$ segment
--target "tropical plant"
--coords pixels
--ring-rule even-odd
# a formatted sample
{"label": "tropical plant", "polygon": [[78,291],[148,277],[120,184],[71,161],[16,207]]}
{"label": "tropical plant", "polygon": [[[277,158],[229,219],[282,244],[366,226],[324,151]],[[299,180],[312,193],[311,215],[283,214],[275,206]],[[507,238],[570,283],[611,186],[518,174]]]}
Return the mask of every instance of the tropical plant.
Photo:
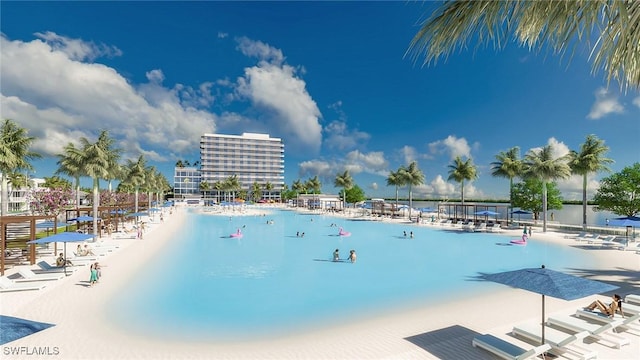
{"label": "tropical plant", "polygon": [[338,173],[334,181],[334,186],[343,188],[343,204],[342,208],[345,209],[347,204],[346,199],[346,190],[350,189],[354,184],[353,179],[350,174],[348,170],[345,170],[343,174]]}
{"label": "tropical plant", "polygon": [[267,196],[270,202],[271,200],[271,192],[273,189],[273,184],[268,181],[264,184],[264,190],[266,190],[268,195]]}
{"label": "tropical plant", "polygon": [[0,171],[2,176],[0,200],[1,198],[0,216],[5,216],[8,212],[9,197],[8,190],[8,175],[20,170],[32,170],[33,168],[29,161],[41,157],[38,153],[28,150],[36,138],[27,136],[27,130],[18,126],[13,120],[5,119],[0,128]]}
{"label": "tropical plant", "polygon": [[558,158],[553,158],[553,149],[552,145],[548,145],[542,148],[530,150],[526,155],[524,162],[525,170],[524,174],[526,178],[534,178],[539,179],[542,183],[542,197],[543,207],[542,211],[543,215],[543,232],[546,232],[547,226],[547,183],[555,180],[568,178],[571,174],[571,170],[567,162],[570,156],[566,155]]}
{"label": "tropical plant", "polygon": [[615,214],[626,216],[635,216],[640,213],[640,163],[635,163],[631,166],[625,167],[619,172],[611,175],[601,180],[599,188],[594,196],[594,200],[597,204],[594,208],[595,211],[609,211]]}
{"label": "tropical plant", "polygon": [[73,185],[69,181],[58,176],[54,176],[50,177],[44,177],[44,182],[41,187],[52,189],[60,188],[65,189],[71,189]]}
{"label": "tropical plant", "polygon": [[412,161],[407,168],[401,167],[399,170],[400,177],[403,185],[407,185],[409,190],[409,217],[411,220],[412,204],[412,187],[419,185],[424,184],[425,177],[423,172],[419,169],[416,161]]}
{"label": "tropical plant", "polygon": [[476,167],[473,163],[472,159],[468,158],[466,161],[462,161],[461,157],[457,156],[454,160],[452,164],[448,165],[449,171],[448,180],[453,180],[461,184],[461,202],[464,206],[464,181],[467,180],[471,181],[477,179],[478,176]]}
{"label": "tropical plant", "polygon": [[[542,184],[541,180],[534,178],[527,178],[521,182],[514,184],[513,193],[513,206],[516,207],[533,212],[534,216],[534,219],[538,219],[543,209]],[[547,207],[549,210],[556,209],[562,209],[562,200],[561,193],[554,182],[550,182],[546,184],[547,190]]]}
{"label": "tropical plant", "polygon": [[582,176],[582,180],[583,224],[583,230],[587,230],[587,176],[591,173],[596,173],[600,171],[611,171],[607,164],[614,163],[611,159],[604,157],[610,148],[604,145],[604,141],[599,139],[594,135],[588,135],[585,141],[581,146],[579,152],[573,151],[570,152],[571,159],[569,164],[573,173]]}
{"label": "tropical plant", "polygon": [[305,189],[312,192],[312,194],[317,194],[321,193],[322,184],[321,183],[317,175],[312,178],[308,179],[305,184]]}
{"label": "tropical plant", "polygon": [[523,170],[523,164],[520,158],[520,148],[516,146],[510,149],[505,152],[501,152],[495,156],[496,160],[491,163],[492,176],[496,177],[509,178],[509,194],[510,204],[513,204],[513,179],[522,176]]}
{"label": "tropical plant", "polygon": [[439,6],[423,24],[410,43],[407,53],[413,57],[414,61],[424,55],[424,64],[436,63],[440,57],[446,58],[457,49],[465,48],[470,40],[478,41],[478,46],[492,44],[497,48],[503,48],[512,34],[517,37],[521,45],[540,50],[547,45],[556,53],[563,54],[574,49],[577,44],[585,43],[589,49],[590,56],[593,63],[592,72],[596,73],[602,69],[606,72],[608,81],[614,78],[620,83],[621,88],[640,87],[640,1],[630,1],[593,0],[589,1],[577,0],[555,1],[463,1],[459,1],[448,1]]}
{"label": "tropical plant", "polygon": [[35,214],[39,215],[54,216],[57,218],[62,211],[70,205],[73,197],[70,188],[48,188],[46,189],[41,189],[31,192],[29,198],[31,211]]}
{"label": "tropical plant", "polygon": [[401,175],[402,171],[403,171],[403,167],[400,167],[396,172],[390,171],[386,179],[386,182],[387,186],[395,186],[395,209],[399,208],[398,207],[399,197],[399,187],[404,186],[404,180]]}
{"label": "tropical plant", "polygon": [[262,193],[260,184],[256,181],[254,181],[251,187],[252,191],[252,198],[254,202],[258,202],[262,197]]}
{"label": "tropical plant", "polygon": [[140,155],[137,161],[127,160],[126,169],[126,175],[124,178],[123,183],[133,188],[135,194],[134,201],[134,212],[138,212],[139,204],[139,193],[141,186],[145,183],[146,170],[146,161],[144,155]]}
{"label": "tropical plant", "polygon": [[81,148],[76,148],[73,143],[68,143],[64,148],[62,153],[57,155],[58,159],[58,169],[56,170],[56,174],[63,174],[72,177],[75,181],[75,203],[77,209],[80,204],[80,178],[86,175],[84,167],[85,155]]}
{"label": "tropical plant", "polygon": [[207,198],[206,197],[207,193],[211,190],[211,186],[210,185],[206,180],[202,180],[199,185],[199,188],[202,193],[203,193],[203,197]]}
{"label": "tropical plant", "polygon": [[343,190],[344,195],[347,202],[355,204],[363,201],[367,199],[366,198],[364,191],[356,184],[355,183],[352,187]]}

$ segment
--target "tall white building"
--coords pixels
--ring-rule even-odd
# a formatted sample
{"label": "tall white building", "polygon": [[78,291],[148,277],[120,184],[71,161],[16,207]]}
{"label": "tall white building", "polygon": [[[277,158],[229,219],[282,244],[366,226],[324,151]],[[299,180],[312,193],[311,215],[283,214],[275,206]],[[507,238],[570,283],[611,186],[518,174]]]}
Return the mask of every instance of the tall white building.
{"label": "tall white building", "polygon": [[[240,183],[242,189],[251,192],[254,183],[258,183],[263,190],[261,198],[279,200],[284,186],[284,144],[280,138],[271,138],[268,134],[244,133],[240,135],[205,134],[201,137],[200,146],[200,181],[206,181],[212,188],[216,182],[222,182],[235,175]],[[266,183],[271,184],[271,190],[266,189]]]}

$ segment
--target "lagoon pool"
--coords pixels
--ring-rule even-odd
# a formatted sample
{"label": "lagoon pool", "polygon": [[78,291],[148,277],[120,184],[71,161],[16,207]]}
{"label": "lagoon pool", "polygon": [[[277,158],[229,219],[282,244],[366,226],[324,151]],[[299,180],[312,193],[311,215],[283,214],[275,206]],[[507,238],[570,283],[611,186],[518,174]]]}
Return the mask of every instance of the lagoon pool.
{"label": "lagoon pool", "polygon": [[[188,214],[180,234],[145,270],[145,274],[136,274],[124,290],[109,305],[109,317],[124,327],[141,334],[176,339],[228,340],[256,338],[288,333],[414,306],[437,302],[446,297],[466,297],[483,292],[505,288],[501,285],[476,280],[479,274],[545,265],[556,270],[586,266],[587,257],[579,249],[536,241],[535,233],[527,246],[509,245],[510,236],[487,233],[472,233],[450,230],[450,226],[417,226],[375,221],[359,221],[324,215],[301,214],[293,211],[269,209],[267,216],[217,216],[193,212]],[[353,248],[358,254],[357,263],[331,261],[333,251],[337,248],[344,260]],[[337,235],[340,226],[352,234],[347,237]],[[243,238],[229,237],[241,228]],[[414,238],[403,236],[404,230],[408,234],[413,230]]]}

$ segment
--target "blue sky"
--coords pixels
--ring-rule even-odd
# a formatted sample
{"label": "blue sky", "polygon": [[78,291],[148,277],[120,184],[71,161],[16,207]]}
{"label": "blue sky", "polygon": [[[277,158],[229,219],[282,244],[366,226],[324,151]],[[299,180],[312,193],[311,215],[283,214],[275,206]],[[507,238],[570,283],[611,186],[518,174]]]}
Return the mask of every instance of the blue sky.
{"label": "blue sky", "polygon": [[[1,118],[12,118],[38,139],[33,149],[46,156],[35,163],[36,177],[51,176],[56,168],[54,154],[83,135],[93,141],[102,128],[109,130],[129,159],[143,154],[172,181],[173,167],[178,159],[198,160],[200,135],[204,133],[240,134],[244,132],[264,132],[285,142],[285,183],[318,175],[327,193],[336,193],[332,183],[337,173],[347,169],[369,197],[394,196],[396,189],[386,186],[386,174],[415,160],[425,175],[425,184],[414,188],[414,197],[460,198],[459,184],[445,180],[454,156],[471,157],[478,167],[479,179],[465,186],[465,198],[508,198],[508,180],[491,177],[490,164],[498,153],[518,145],[523,155],[530,149],[553,143],[559,155],[571,149],[577,150],[588,134],[595,134],[609,146],[615,172],[640,160],[640,93],[635,89],[624,94],[615,82],[608,85],[602,73],[592,74],[587,51],[579,47],[571,60],[547,52],[533,53],[511,41],[502,51],[471,46],[430,67],[415,63],[404,55],[421,19],[430,14],[436,4],[429,2],[59,2],[1,2]],[[576,177],[558,183],[566,199],[580,199],[581,180]],[[593,193],[604,173],[589,177],[589,194]]]}

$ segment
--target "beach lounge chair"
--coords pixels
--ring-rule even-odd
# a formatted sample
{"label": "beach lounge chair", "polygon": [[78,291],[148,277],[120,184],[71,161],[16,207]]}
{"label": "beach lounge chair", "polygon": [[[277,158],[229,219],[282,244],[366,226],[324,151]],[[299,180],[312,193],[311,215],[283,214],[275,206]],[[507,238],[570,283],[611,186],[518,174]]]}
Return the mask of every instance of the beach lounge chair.
{"label": "beach lounge chair", "polygon": [[16,284],[11,280],[5,277],[0,277],[0,292],[26,291],[27,290],[40,290],[47,285],[39,283],[23,284]]}
{"label": "beach lounge chair", "polygon": [[597,322],[604,323],[610,323],[616,321],[620,321],[620,326],[625,327],[631,329],[640,330],[640,323],[638,322],[640,319],[640,314],[633,314],[629,316],[623,317],[616,313],[613,318],[610,317],[603,313],[599,311],[594,311],[582,309],[578,309],[576,312],[576,316],[582,318],[593,320]]}
{"label": "beach lounge chair", "polygon": [[625,302],[628,303],[639,305],[640,305],[640,295],[634,294],[628,294],[625,298]]}
{"label": "beach lounge chair", "polygon": [[600,235],[596,234],[587,233],[582,236],[579,236],[575,238],[575,240],[581,242],[585,241],[587,242],[599,238],[599,236]]}
{"label": "beach lounge chair", "polygon": [[602,238],[598,238],[587,240],[587,243],[590,245],[611,246],[621,245],[619,243],[612,241],[617,237],[615,236],[606,236]]}
{"label": "beach lounge chair", "polygon": [[[32,270],[38,274],[39,273],[63,273],[65,272],[65,268],[61,267],[56,267],[49,264],[49,263],[45,261],[41,261],[36,264],[40,267],[40,269]],[[66,270],[67,273],[72,273],[79,269],[76,267],[68,266],[67,265]]]}
{"label": "beach lounge chair", "polygon": [[592,337],[598,340],[612,344],[618,349],[625,345],[631,344],[630,343],[629,339],[616,335],[614,330],[623,323],[619,320],[616,320],[603,324],[598,324],[590,322],[572,316],[568,316],[551,317],[547,320],[549,324],[576,332],[588,331],[590,337]]}
{"label": "beach lounge chair", "polygon": [[503,359],[516,360],[531,359],[551,349],[550,345],[546,343],[527,350],[513,344],[507,341],[489,334],[486,334],[477,336],[472,340],[472,344],[474,347],[478,347],[490,352]]}
{"label": "beach lounge chair", "polygon": [[487,224],[483,222],[473,228],[473,231],[476,232],[482,232],[487,230]]}
{"label": "beach lounge chair", "polygon": [[640,305],[632,303],[626,302],[622,305],[622,310],[625,315],[631,315],[640,314]]}
{"label": "beach lounge chair", "polygon": [[[551,346],[551,352],[558,355],[569,354],[572,358],[576,358],[584,360],[597,358],[597,352],[590,350],[577,344],[582,342],[582,340],[590,334],[586,331],[573,334],[569,334],[559,330],[545,326],[545,342]],[[513,335],[522,337],[536,343],[542,343],[541,332],[541,325],[538,323],[526,323],[515,326],[512,331]]]}
{"label": "beach lounge chair", "polygon": [[32,271],[32,270],[24,268],[19,268],[18,273],[23,277],[21,278],[14,279],[15,283],[21,282],[42,281],[46,281],[59,280],[65,277],[64,273],[37,274]]}
{"label": "beach lounge chair", "polygon": [[489,231],[494,232],[501,232],[502,230],[501,224],[497,223],[495,224],[494,224],[490,227],[488,227]]}

